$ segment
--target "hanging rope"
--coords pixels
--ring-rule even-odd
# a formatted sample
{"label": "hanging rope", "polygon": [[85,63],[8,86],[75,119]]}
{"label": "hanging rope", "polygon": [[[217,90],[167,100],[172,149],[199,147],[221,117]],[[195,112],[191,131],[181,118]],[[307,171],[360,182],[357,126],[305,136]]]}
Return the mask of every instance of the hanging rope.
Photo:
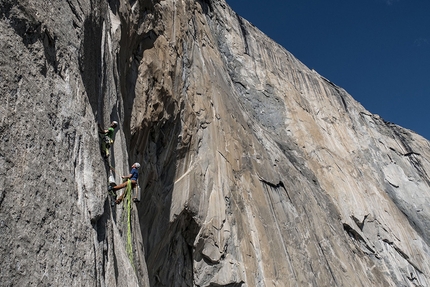
{"label": "hanging rope", "polygon": [[126,193],[124,197],[126,202],[125,203],[126,210],[127,214],[127,237],[126,250],[130,261],[133,266],[134,266],[133,262],[133,247],[132,243],[131,224],[131,209],[132,203],[131,205],[132,200],[131,199],[132,187],[131,180],[128,179],[127,184]]}

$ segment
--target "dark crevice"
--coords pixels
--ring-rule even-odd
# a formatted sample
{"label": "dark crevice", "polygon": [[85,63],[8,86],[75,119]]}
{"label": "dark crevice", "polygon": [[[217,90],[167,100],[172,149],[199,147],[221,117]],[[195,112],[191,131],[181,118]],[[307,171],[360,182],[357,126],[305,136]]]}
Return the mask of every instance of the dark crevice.
{"label": "dark crevice", "polygon": [[349,236],[355,240],[364,241],[364,240],[361,235],[357,232],[349,225],[345,223],[343,223],[343,227],[345,231],[346,231]]}
{"label": "dark crevice", "polygon": [[339,90],[340,89],[336,89],[336,90],[338,93],[339,98],[340,98],[344,108],[346,112],[348,112],[348,108],[345,100],[343,95],[342,94]]}
{"label": "dark crevice", "polygon": [[[118,264],[119,266],[118,260],[116,256],[115,248],[115,244],[111,244],[113,245],[112,248],[112,253],[114,258],[113,259],[115,275],[116,282],[117,284],[117,280],[119,277],[119,269]],[[112,238],[111,242],[113,243],[114,242],[113,238]],[[112,237],[113,237],[113,233],[112,232]]]}
{"label": "dark crevice", "polygon": [[420,153],[414,152],[413,151],[403,154],[403,156],[407,156],[416,155],[420,156]]}
{"label": "dark crevice", "polygon": [[138,0],[129,0],[130,7],[131,6],[133,6],[136,2]]}
{"label": "dark crevice", "polygon": [[259,180],[264,183],[274,188],[277,188],[281,187],[285,189],[285,186],[282,181],[279,181],[279,183],[275,184],[264,179],[260,177]]}
{"label": "dark crevice", "polygon": [[[12,164],[12,162],[7,158],[6,158],[4,154],[0,152],[0,166],[2,167],[0,170],[0,178],[1,176],[4,180],[3,183],[2,190],[0,190],[0,210],[5,197],[7,193],[8,188],[6,183],[9,177],[5,175],[8,173],[6,171],[10,169]],[[4,140],[4,138],[0,136],[0,138],[3,142]],[[0,135],[2,135],[3,130],[2,132],[0,129]]]}
{"label": "dark crevice", "polygon": [[214,283],[210,283],[209,287],[242,287],[244,283],[243,281],[239,281],[241,282],[226,284],[227,285],[222,284],[222,285]]}
{"label": "dark crevice", "polygon": [[413,281],[418,280],[413,274],[411,271],[410,276],[406,276],[408,279],[409,280],[412,282]]}
{"label": "dark crevice", "polygon": [[243,82],[238,81],[234,81],[234,85],[235,84],[237,85],[235,86],[240,85],[241,89],[241,90],[246,91],[247,89],[245,85],[246,84],[241,83]]}
{"label": "dark crevice", "polygon": [[343,223],[343,227],[346,233],[354,240],[361,243],[363,246],[373,254],[377,253],[368,245],[366,241],[356,230],[346,223]]}
{"label": "dark crevice", "polygon": [[0,4],[0,16],[1,18],[5,18],[9,19],[10,17],[10,12],[13,6],[15,6],[19,3],[16,1],[1,1]]}
{"label": "dark crevice", "polygon": [[[97,268],[97,264],[93,264],[93,269],[94,267],[93,273],[95,278],[95,282],[98,282],[99,281],[98,276]],[[93,261],[94,263],[98,261],[97,258],[97,254],[96,245],[93,245],[93,249],[94,259]]]}
{"label": "dark crevice", "polygon": [[245,47],[245,51],[243,52],[247,55],[251,55],[249,53],[249,49],[247,37],[248,37],[248,32],[245,25],[244,21],[236,12],[236,16],[238,20],[242,34],[244,42]]}
{"label": "dark crevice", "polygon": [[[35,43],[39,40],[41,40],[42,28],[42,23],[34,18],[33,16],[28,14],[23,7],[18,7],[22,13],[20,16],[15,15],[10,15],[9,21],[10,25],[15,31],[22,39],[24,45],[27,47]],[[5,11],[5,14],[9,14],[9,12]]]}
{"label": "dark crevice", "polygon": [[366,220],[369,215],[368,213],[367,216],[366,214],[361,222],[359,219],[352,215],[351,217],[359,228],[360,228],[361,231],[363,231],[364,225]]}
{"label": "dark crevice", "polygon": [[403,155],[408,157],[409,160],[411,164],[417,171],[422,179],[430,186],[430,179],[428,175],[422,165],[420,160],[412,155],[420,155],[420,154],[412,150],[412,147],[408,143],[412,140],[407,138],[404,134],[405,132],[401,130],[401,128],[396,125],[385,122],[386,126],[390,129],[391,129],[395,136],[397,140],[399,140],[401,144],[406,151]]}
{"label": "dark crevice", "polygon": [[82,18],[79,13],[78,13],[76,8],[74,4],[73,4],[71,0],[66,0],[66,1],[68,4],[73,14],[74,14],[78,21],[82,22]]}
{"label": "dark crevice", "polygon": [[1,208],[3,201],[6,195],[6,190],[2,190],[4,191],[1,191],[0,196],[0,208]]}
{"label": "dark crevice", "polygon": [[[120,80],[120,93],[123,97],[124,109],[124,123],[123,128],[126,135],[130,135],[130,121],[133,108],[134,100],[136,96],[136,87],[139,67],[145,51],[154,47],[154,44],[158,36],[152,29],[146,33],[139,35],[139,34],[122,37],[120,45],[121,49],[118,58],[118,65]],[[122,31],[127,36],[130,32],[125,30],[130,28],[124,25]],[[127,138],[128,143],[131,138]]]}
{"label": "dark crevice", "polygon": [[418,273],[423,274],[423,271],[415,264],[411,261],[409,256],[405,253],[397,246],[391,241],[390,241],[386,239],[382,240],[389,245],[403,258],[415,269]]}
{"label": "dark crevice", "polygon": [[111,10],[115,15],[117,14],[119,10],[120,2],[117,0],[108,0],[108,3]]}
{"label": "dark crevice", "polygon": [[[51,67],[53,67],[55,73],[59,72],[58,71],[58,63],[56,53],[56,42],[57,38],[50,30],[45,27],[42,36],[44,48],[45,57],[49,65],[50,63]],[[46,77],[46,72],[45,75]]]}
{"label": "dark crevice", "polygon": [[[57,73],[58,67],[58,63],[56,53],[56,42],[57,38],[50,28],[34,17],[31,13],[26,10],[26,8],[15,2],[0,4],[0,15],[9,19],[10,25],[21,38],[24,45],[28,48],[37,42],[41,42],[43,45],[46,62],[53,67],[55,73]],[[20,14],[15,13],[11,14],[12,6],[16,6],[21,12]],[[41,66],[41,72],[46,78],[47,72],[47,66]]]}
{"label": "dark crevice", "polygon": [[109,210],[109,202],[108,198],[105,199],[104,208],[105,212],[103,213],[101,217],[94,221],[93,227],[95,230],[97,234],[97,238],[98,242],[102,242],[106,240],[106,228],[108,220],[110,216]]}
{"label": "dark crevice", "polygon": [[[193,213],[185,208],[167,228],[168,232],[159,243],[155,246],[156,250],[155,254],[151,254],[147,261],[148,265],[148,273],[150,281],[150,286],[169,286],[173,282],[182,282],[182,286],[193,286],[193,245],[196,237],[200,229],[200,227],[193,217]],[[179,257],[178,250],[181,255]]]}
{"label": "dark crevice", "polygon": [[[193,217],[195,214],[190,209],[186,208],[172,220],[170,216],[170,211],[176,166],[176,161],[186,154],[177,151],[181,130],[181,119],[177,112],[179,103],[163,87],[151,96],[159,98],[152,103],[159,104],[165,108],[151,120],[144,120],[131,134],[128,142],[130,147],[129,156],[142,163],[144,170],[144,177],[139,180],[143,190],[141,202],[137,206],[148,271],[150,286],[170,286],[172,282],[182,282],[184,286],[193,286],[193,244],[199,230],[199,226]],[[152,37],[148,33],[148,38]]]}
{"label": "dark crevice", "polygon": [[197,0],[200,4],[202,8],[204,14],[209,15],[211,15],[209,14],[213,11],[213,7],[212,4],[210,0]]}
{"label": "dark crevice", "polygon": [[275,184],[264,179],[260,177],[259,176],[259,180],[265,184],[266,184],[275,189],[282,188],[283,188],[286,193],[288,198],[291,203],[292,201],[288,192],[283,182],[281,181],[278,182],[280,183]]}
{"label": "dark crevice", "polygon": [[84,21],[84,36],[80,50],[79,65],[82,79],[88,99],[95,117],[102,119],[103,115],[100,114],[103,109],[99,105],[101,93],[101,79],[102,67],[101,63],[102,59],[101,51],[102,35],[102,26],[99,19],[92,15],[91,15]]}
{"label": "dark crevice", "polygon": [[[398,155],[403,156],[407,159],[412,167],[417,173],[420,179],[430,187],[430,178],[426,170],[421,161],[420,155],[418,152],[414,151],[410,144],[414,141],[410,133],[406,130],[396,125],[386,121],[383,121],[387,128],[392,133],[392,137],[397,141],[399,145],[405,152],[402,153],[395,151]],[[427,244],[430,240],[430,234],[424,223],[421,221],[424,219],[421,214],[413,211],[414,209],[409,202],[404,201],[397,197],[396,192],[392,191],[392,187],[397,188],[399,187],[390,183],[390,187],[387,191],[387,193],[407,218],[411,225],[424,240]]]}
{"label": "dark crevice", "polygon": [[294,144],[287,141],[276,141],[276,143],[289,162],[293,165],[296,170],[306,178],[313,182],[315,186],[319,186],[319,183],[317,178],[313,171],[306,167],[306,165],[304,162],[304,156],[298,156],[295,154],[296,152],[300,154],[303,153],[294,147],[292,147]]}
{"label": "dark crevice", "polygon": [[340,100],[343,107],[346,112],[348,112],[348,107],[346,101],[345,101],[343,93],[341,89],[335,84],[329,80],[321,76],[321,78],[333,88],[334,88],[336,95]]}

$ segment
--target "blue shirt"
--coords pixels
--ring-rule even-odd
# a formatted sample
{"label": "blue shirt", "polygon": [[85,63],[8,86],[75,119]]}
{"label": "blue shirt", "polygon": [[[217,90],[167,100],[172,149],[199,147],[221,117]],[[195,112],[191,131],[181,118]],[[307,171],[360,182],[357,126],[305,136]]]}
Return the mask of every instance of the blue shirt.
{"label": "blue shirt", "polygon": [[138,177],[138,170],[135,168],[133,168],[130,173],[132,174],[131,178],[129,179],[132,180],[137,181]]}

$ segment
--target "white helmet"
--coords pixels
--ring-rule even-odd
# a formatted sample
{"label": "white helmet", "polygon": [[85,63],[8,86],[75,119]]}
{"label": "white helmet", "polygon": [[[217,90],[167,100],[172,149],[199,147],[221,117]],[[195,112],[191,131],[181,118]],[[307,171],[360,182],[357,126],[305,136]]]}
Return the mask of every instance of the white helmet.
{"label": "white helmet", "polygon": [[141,164],[137,163],[132,164],[136,167],[135,168],[139,169],[140,167],[140,165]]}
{"label": "white helmet", "polygon": [[111,126],[118,126],[118,122],[116,121],[112,121]]}

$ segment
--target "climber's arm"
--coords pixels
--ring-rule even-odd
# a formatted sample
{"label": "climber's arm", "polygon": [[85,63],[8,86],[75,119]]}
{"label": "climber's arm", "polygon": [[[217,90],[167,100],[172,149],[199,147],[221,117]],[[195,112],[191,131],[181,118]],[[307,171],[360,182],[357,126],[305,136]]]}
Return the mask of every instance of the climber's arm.
{"label": "climber's arm", "polygon": [[130,179],[132,176],[132,174],[130,174],[126,176],[122,176],[122,179]]}

